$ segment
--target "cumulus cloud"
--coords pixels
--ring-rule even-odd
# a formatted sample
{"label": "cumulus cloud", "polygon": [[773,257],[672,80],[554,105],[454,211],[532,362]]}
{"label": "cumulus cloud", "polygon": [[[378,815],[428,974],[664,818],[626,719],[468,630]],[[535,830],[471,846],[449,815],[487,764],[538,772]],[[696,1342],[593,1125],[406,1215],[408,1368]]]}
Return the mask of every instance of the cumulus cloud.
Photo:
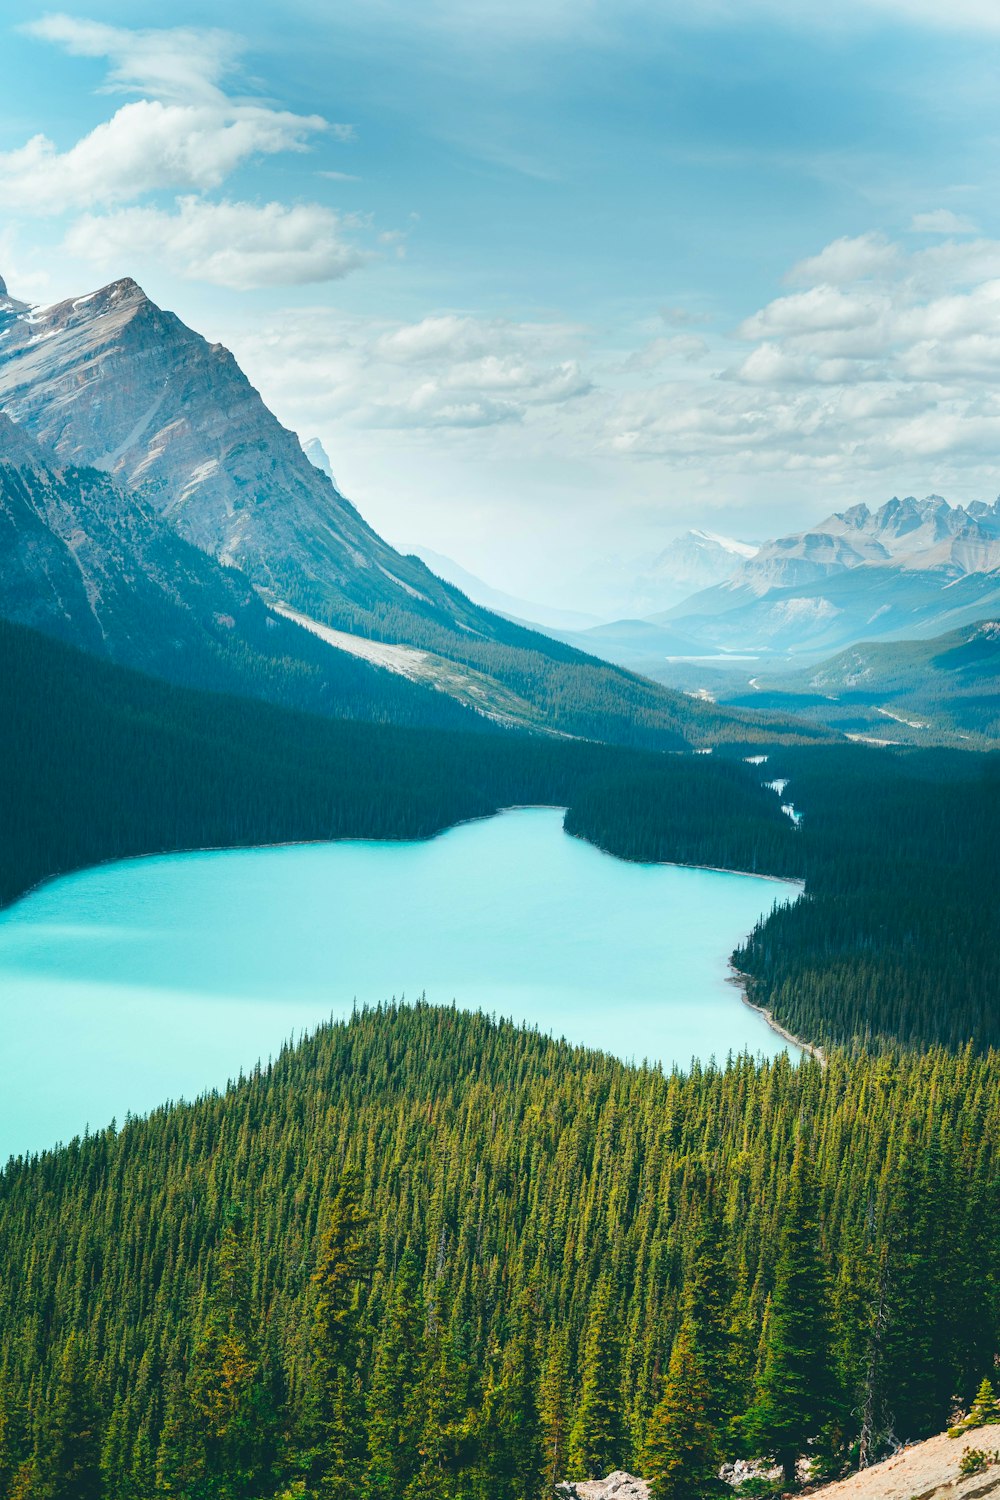
{"label": "cumulus cloud", "polygon": [[259,369],[281,409],[301,425],[317,426],[334,414],[349,419],[352,428],[458,430],[529,425],[585,401],[594,392],[594,383],[582,360],[582,331],[573,326],[439,313],[413,323],[371,323],[315,308],[306,314],[290,312],[275,329],[234,336],[228,333],[256,380]]}
{"label": "cumulus cloud", "polygon": [[207,190],[220,186],[233,171],[252,156],[304,149],[309,134],[324,129],[325,121],[254,105],[179,105],[148,99],[128,104],[63,153],[44,135],[35,136],[19,149],[0,154],[0,200],[11,209],[27,209],[39,214],[56,214],[91,204],[113,204],[131,201],[157,189],[188,188]]}
{"label": "cumulus cloud", "polygon": [[[90,210],[70,224],[65,240],[67,251],[116,270],[154,253],[169,258],[184,276],[239,289],[274,283],[291,285],[336,279],[372,258],[345,230],[350,226],[323,204],[258,204],[213,199],[235,171],[257,157],[305,151],[322,131],[343,143],[354,139],[354,127],[288,111],[266,101],[236,97],[227,91],[243,50],[240,39],[211,28],[128,29],[56,13],[24,26],[24,32],[74,55],[106,60],[107,74],[103,92],[139,94],[65,150],[44,134],[0,155],[0,204],[10,212],[57,216]],[[152,197],[165,192],[179,194],[171,210]]]}
{"label": "cumulus cloud", "polygon": [[899,249],[880,233],[873,232],[854,237],[841,237],[825,247],[818,255],[805,259],[793,267],[786,278],[789,283],[811,285],[822,284],[840,286],[893,272],[899,264]]}
{"label": "cumulus cloud", "polygon": [[[676,465],[753,473],[811,471],[856,482],[860,475],[898,471],[916,461],[944,477],[996,469],[1000,440],[1000,397],[992,393],[1000,373],[1000,241],[949,242],[913,253],[876,233],[834,242],[788,273],[804,289],[775,299],[743,320],[734,334],[737,342],[750,346],[742,356],[717,368],[713,379],[682,383],[675,380],[621,394],[608,410],[603,439],[614,452],[669,460]],[[940,220],[942,232],[955,227]]]}
{"label": "cumulus cloud", "polygon": [[967,235],[979,233],[977,224],[969,217],[956,214],[950,210],[944,208],[912,215],[910,230],[915,233],[948,235],[953,234]]}
{"label": "cumulus cloud", "polygon": [[104,215],[84,215],[67,234],[67,247],[72,253],[108,269],[152,257],[165,258],[185,277],[240,290],[276,284],[295,285],[339,279],[371,257],[345,237],[339,216],[318,205],[253,204],[240,202],[207,202],[191,196],[180,201],[174,213],[150,207],[133,207]]}

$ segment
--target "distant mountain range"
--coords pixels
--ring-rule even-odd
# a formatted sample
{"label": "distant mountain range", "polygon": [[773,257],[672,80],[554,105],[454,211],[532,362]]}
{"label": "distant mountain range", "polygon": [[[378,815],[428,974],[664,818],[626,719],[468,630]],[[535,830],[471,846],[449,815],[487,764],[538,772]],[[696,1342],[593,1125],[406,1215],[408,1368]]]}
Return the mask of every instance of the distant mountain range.
{"label": "distant mountain range", "polygon": [[8,543],[0,585],[0,615],[48,630],[78,645],[181,681],[247,690],[304,706],[303,698],[324,699],[329,713],[354,713],[351,697],[368,696],[365,716],[440,719],[442,694],[482,719],[550,732],[669,749],[726,735],[746,737],[762,727],[749,717],[714,708],[594,658],[482,607],[415,556],[403,556],[379,537],[333,484],[327,455],[278,423],[227,350],[200,337],[126,278],[85,296],[38,309],[0,291],[0,412],[6,413],[2,491]]}
{"label": "distant mountain range", "polygon": [[771,541],[739,566],[730,579],[694,595],[652,621],[697,641],[703,648],[790,653],[831,651],[862,639],[929,636],[975,620],[1000,608],[1000,503],[953,506],[936,494],[921,500],[894,498],[874,512],[863,504],[832,516],[815,528]]}
{"label": "distant mountain range", "polygon": [[599,617],[529,601],[496,588],[465,568],[450,557],[417,544],[409,544],[405,550],[420,558],[437,575],[458,587],[473,601],[512,620],[538,626],[546,630],[584,630],[599,624]]}
{"label": "distant mountain range", "polygon": [[979,622],[931,639],[899,642],[859,643],[823,662],[795,671],[764,673],[753,678],[752,688],[721,695],[724,702],[798,714],[861,739],[920,744],[945,742],[996,741],[1000,738],[1000,617]]}

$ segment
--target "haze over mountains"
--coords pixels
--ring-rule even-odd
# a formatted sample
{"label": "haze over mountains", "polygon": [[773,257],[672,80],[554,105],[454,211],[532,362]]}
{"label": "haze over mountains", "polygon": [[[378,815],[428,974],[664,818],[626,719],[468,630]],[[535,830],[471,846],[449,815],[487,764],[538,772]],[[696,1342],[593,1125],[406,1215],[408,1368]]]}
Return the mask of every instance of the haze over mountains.
{"label": "haze over mountains", "polygon": [[936,494],[921,500],[894,498],[873,512],[864,504],[834,515],[814,528],[770,542],[740,565],[729,580],[698,594],[656,618],[707,646],[725,649],[762,649],[780,652],[829,651],[861,639],[932,635],[971,621],[995,609],[1000,598],[1000,502],[953,506]]}
{"label": "haze over mountains", "polygon": [[700,556],[702,538],[725,543],[725,549],[708,547],[704,553],[708,567],[728,568],[728,574],[666,609],[603,624],[583,632],[561,632],[561,638],[654,677],[689,689],[695,682],[682,660],[714,659],[704,670],[706,681],[738,661],[800,655],[816,659],[861,641],[924,639],[976,622],[1000,611],[1000,501],[953,506],[938,495],[923,498],[894,498],[874,511],[862,503],[803,531],[752,546],[693,532],[678,540],[673,554]]}
{"label": "haze over mountains", "polygon": [[[345,659],[362,657],[365,672],[352,678],[379,701],[366,716],[441,721],[441,695],[502,724],[674,749],[725,728],[745,734],[741,715],[721,713],[487,611],[413,556],[402,556],[377,535],[333,484],[325,452],[307,455],[299,438],[276,420],[227,350],[200,337],[125,277],[87,295],[40,309],[0,293],[0,411],[6,413],[3,477],[8,523],[18,535],[0,607],[13,619],[38,625],[79,645],[182,681],[229,687],[242,675],[245,689],[294,703],[326,697],[329,712],[345,712],[327,678],[343,674]],[[25,604],[25,582],[40,556],[48,558],[44,598]],[[383,690],[387,671],[424,692]],[[121,582],[139,572],[144,576],[134,599]],[[26,527],[36,537],[28,556],[21,544]]]}

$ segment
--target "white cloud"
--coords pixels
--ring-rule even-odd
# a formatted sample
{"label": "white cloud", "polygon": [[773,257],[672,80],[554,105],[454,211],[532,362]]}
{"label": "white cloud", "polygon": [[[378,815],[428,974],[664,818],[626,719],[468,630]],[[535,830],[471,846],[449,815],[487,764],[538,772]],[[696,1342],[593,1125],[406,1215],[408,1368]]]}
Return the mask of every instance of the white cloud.
{"label": "white cloud", "polygon": [[878,299],[859,293],[847,293],[824,282],[805,291],[777,299],[745,320],[739,330],[740,337],[750,340],[778,336],[790,336],[848,330],[867,325],[883,306]]}
{"label": "white cloud", "polygon": [[880,233],[868,233],[855,237],[842,237],[825,247],[818,255],[805,259],[793,267],[786,280],[794,284],[841,286],[892,272],[899,263],[899,249]]}
{"label": "white cloud", "polygon": [[27,209],[39,214],[58,214],[79,207],[130,202],[156,189],[191,188],[206,190],[219,187],[234,170],[252,156],[304,149],[308,135],[324,128],[324,121],[254,105],[225,106],[165,104],[155,100],[140,100],[123,106],[116,114],[63,153],[46,137],[39,134],[22,147],[0,155],[0,201],[9,209]]}
{"label": "white cloud", "polygon": [[817,473],[827,483],[860,481],[864,476],[883,475],[891,487],[916,464],[944,490],[977,475],[988,491],[1000,477],[1000,397],[993,395],[1000,375],[1000,242],[978,239],[909,253],[877,234],[837,241],[792,269],[789,278],[802,284],[811,274],[818,279],[795,294],[779,297],[742,321],[736,337],[754,346],[740,359],[718,371],[714,380],[671,381],[619,395],[607,410],[602,437],[612,452],[667,461],[673,467],[722,475]]}
{"label": "white cloud", "polygon": [[574,327],[445,313],[432,315],[415,323],[370,323],[314,308],[305,314],[290,311],[277,327],[236,338],[256,380],[259,369],[284,414],[306,412],[294,420],[313,429],[336,413],[355,429],[470,429],[559,422],[559,413],[587,400],[594,390],[593,379],[584,367],[581,330]]}
{"label": "white cloud", "polygon": [[953,234],[965,235],[978,233],[978,227],[972,219],[966,216],[955,214],[952,210],[941,209],[914,214],[910,224],[910,230],[915,233],[948,235]]}
{"label": "white cloud", "polygon": [[22,32],[58,46],[72,55],[107,60],[110,65],[106,89],[151,95],[162,100],[189,101],[219,101],[219,81],[233,69],[242,50],[242,42],[231,34],[217,29],[187,28],[125,29],[59,13],[23,25]]}
{"label": "white cloud", "polygon": [[[0,156],[0,210],[58,217],[90,210],[70,224],[63,244],[71,253],[119,272],[152,255],[172,261],[181,275],[239,289],[271,284],[301,284],[336,279],[372,258],[344,230],[358,229],[321,204],[257,204],[212,199],[236,170],[257,157],[307,150],[315,134],[325,132],[341,143],[355,139],[355,127],[281,109],[266,101],[233,97],[222,88],[236,69],[244,44],[230,33],[208,28],[127,29],[56,13],[21,29],[74,55],[106,60],[108,69],[104,91],[140,94],[65,150],[43,134]],[[181,193],[172,211],[146,199],[165,192]]]}
{"label": "white cloud", "polygon": [[70,230],[65,244],[70,253],[112,270],[145,259],[167,260],[185,277],[240,290],[269,285],[295,285],[335,280],[364,263],[371,257],[344,236],[342,221],[332,212],[317,205],[259,205],[237,202],[209,203],[192,197],[180,200],[175,213],[148,207],[127,208],[107,215],[85,215]]}

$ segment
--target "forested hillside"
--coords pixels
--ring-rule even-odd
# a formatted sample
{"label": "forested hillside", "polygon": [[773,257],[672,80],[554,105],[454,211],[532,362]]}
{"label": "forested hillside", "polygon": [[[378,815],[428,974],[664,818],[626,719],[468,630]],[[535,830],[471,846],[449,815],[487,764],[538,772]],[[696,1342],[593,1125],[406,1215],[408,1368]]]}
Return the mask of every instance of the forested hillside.
{"label": "forested hillside", "polygon": [[[735,957],[757,1001],[797,1034],[824,1043],[853,1041],[1000,1045],[1000,913],[988,897],[1000,877],[1000,758],[964,752],[895,752],[856,746],[772,747],[766,767],[747,764],[735,751],[727,757],[656,754],[592,743],[513,733],[469,734],[329,721],[238,698],[190,692],[96,661],[40,636],[0,623],[0,754],[6,772],[0,784],[0,900],[9,901],[44,877],[110,858],[175,849],[345,837],[422,838],[463,819],[522,802],[566,805],[568,830],[623,858],[695,863],[805,879],[806,898],[769,916]],[[805,815],[795,829],[764,778],[789,778],[785,793]]]}
{"label": "forested hillside", "polygon": [[[509,732],[463,733],[329,720],[241,698],[189,691],[100,661],[32,632],[0,622],[0,765],[0,902],[9,901],[42,878],[104,860],[155,851],[345,837],[423,838],[457,822],[521,803],[570,804],[588,781],[643,768],[686,783],[691,757],[637,752],[584,741]],[[774,804],[761,805],[756,776],[745,766],[737,778],[762,849],[784,821]],[[724,864],[729,838],[724,814],[701,822],[700,857],[705,864]],[[700,783],[733,782],[732,773],[714,763],[703,770]]]}
{"label": "forested hillside", "polygon": [[0,1181],[0,1386],[0,1495],[148,1500],[152,1495],[258,1497],[304,1492],[398,1500],[543,1500],[555,1478],[658,1463],[676,1447],[678,1404],[696,1441],[681,1494],[702,1494],[706,1472],[722,1456],[769,1451],[786,1463],[800,1450],[832,1473],[858,1448],[939,1430],[956,1396],[967,1399],[997,1352],[1000,1281],[1000,1058],[936,1051],[756,1065],[747,1059],[666,1078],[475,1016],[418,1006],[363,1014],[319,1034],[220,1097],[161,1111],[27,1163],[11,1164]]}
{"label": "forested hillside", "polygon": [[[586,787],[567,815],[567,828],[626,859],[698,861],[699,824],[720,815],[727,833],[717,835],[724,865],[805,878],[806,897],[766,918],[733,959],[750,979],[750,996],[796,1034],[820,1042],[886,1042],[1000,1045],[1000,910],[990,896],[1000,881],[1000,756],[946,751],[898,751],[845,745],[772,749],[763,775],[788,782],[781,796],[804,814],[801,827],[752,832],[745,821],[756,802],[741,792],[699,779],[698,761],[686,760],[682,777],[668,781],[648,772]],[[779,799],[763,787],[755,797]]]}

